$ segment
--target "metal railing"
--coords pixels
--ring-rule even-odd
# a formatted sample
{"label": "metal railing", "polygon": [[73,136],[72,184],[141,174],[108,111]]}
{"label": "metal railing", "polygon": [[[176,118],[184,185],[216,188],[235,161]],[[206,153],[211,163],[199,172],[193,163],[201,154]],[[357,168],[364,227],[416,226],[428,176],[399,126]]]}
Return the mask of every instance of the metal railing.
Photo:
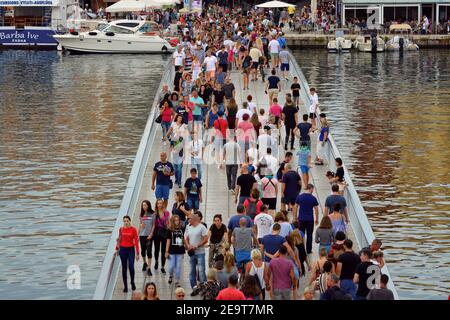
{"label": "metal railing", "polygon": [[[351,225],[358,245],[360,249],[369,246],[375,238],[375,236],[360,200],[347,169],[344,163],[344,178],[347,185],[344,192],[344,196],[347,202],[347,208]],[[309,86],[307,81],[297,62],[291,53],[289,53],[290,64],[296,76],[298,76],[301,87],[301,99],[308,111],[310,106],[309,93]],[[335,158],[339,157],[342,158],[331,134],[329,134],[327,144],[325,148],[325,159],[331,172],[336,170]],[[388,270],[387,264],[382,268],[382,273],[387,274],[390,279],[388,287],[393,293],[396,300],[400,300],[394,284]],[[316,112],[318,120],[321,112],[319,107]],[[320,123],[318,125],[320,129]]]}
{"label": "metal railing", "polygon": [[127,185],[118,214],[112,233],[100,273],[93,298],[95,300],[108,300],[112,299],[120,268],[120,260],[115,254],[115,250],[120,227],[122,226],[122,220],[123,216],[128,215],[133,219],[134,214],[139,206],[139,198],[141,191],[146,168],[148,164],[150,156],[150,152],[158,125],[154,121],[159,114],[158,101],[159,92],[161,92],[163,84],[171,84],[173,77],[173,71],[171,59],[167,65],[156,93],[139,146],[128,181]]}

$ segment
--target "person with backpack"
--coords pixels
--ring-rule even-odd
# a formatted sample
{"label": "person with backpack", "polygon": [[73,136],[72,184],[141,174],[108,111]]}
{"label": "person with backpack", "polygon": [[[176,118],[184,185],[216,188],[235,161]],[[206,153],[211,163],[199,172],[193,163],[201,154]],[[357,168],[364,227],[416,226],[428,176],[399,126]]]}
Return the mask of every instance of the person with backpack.
{"label": "person with backpack", "polygon": [[315,261],[312,265],[311,272],[311,276],[309,284],[315,286],[315,288],[319,290],[321,294],[324,293],[327,288],[326,283],[326,275],[329,274],[334,273],[334,266],[327,258],[327,253],[325,248],[322,248],[319,253],[319,259]]}
{"label": "person with backpack", "polygon": [[268,175],[264,176],[261,180],[261,185],[263,194],[262,198],[262,202],[268,207],[269,211],[269,213],[273,216],[275,213],[276,208],[277,204],[278,186],[278,180],[274,178],[271,170],[268,170]]}
{"label": "person with backpack", "polygon": [[256,215],[260,214],[263,203],[259,198],[260,196],[260,192],[256,189],[252,189],[250,196],[250,197],[245,200],[243,204],[246,209],[246,215],[250,217],[253,221],[255,219]]}
{"label": "person with backpack", "polygon": [[[285,154],[285,158],[280,165],[277,171],[276,176],[277,180],[280,181],[282,180],[283,175],[286,171],[285,168],[286,164],[291,163],[293,157],[293,153],[291,152],[286,152]],[[282,209],[285,210],[285,207],[284,209],[282,205]]]}
{"label": "person with backpack", "polygon": [[231,242],[233,246],[235,251],[236,263],[239,271],[243,273],[246,263],[251,260],[250,254],[253,247],[258,245],[257,239],[252,227],[248,227],[247,223],[247,219],[245,217],[241,217],[239,221],[239,227],[233,229],[232,233]]}
{"label": "person with backpack", "polygon": [[265,291],[270,289],[269,279],[268,272],[268,267],[267,263],[263,261],[262,255],[260,249],[253,249],[251,252],[251,261],[246,264],[245,268],[245,272],[246,276],[253,276],[256,281],[257,286],[261,293],[262,300],[265,300]]}

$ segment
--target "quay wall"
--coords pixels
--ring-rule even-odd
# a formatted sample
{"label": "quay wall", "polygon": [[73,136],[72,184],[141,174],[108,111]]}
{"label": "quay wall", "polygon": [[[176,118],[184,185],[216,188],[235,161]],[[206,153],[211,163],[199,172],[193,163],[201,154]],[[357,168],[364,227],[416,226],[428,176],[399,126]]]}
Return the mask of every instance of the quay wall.
{"label": "quay wall", "polygon": [[[326,48],[329,41],[335,38],[335,34],[306,34],[308,33],[301,34],[289,33],[285,35],[287,45],[291,48]],[[409,38],[420,47],[418,48],[441,48],[450,49],[450,34],[448,35],[413,35]],[[349,35],[345,35],[345,38],[354,41],[360,35],[354,34]],[[386,41],[390,39],[395,35],[389,34],[379,35]]]}

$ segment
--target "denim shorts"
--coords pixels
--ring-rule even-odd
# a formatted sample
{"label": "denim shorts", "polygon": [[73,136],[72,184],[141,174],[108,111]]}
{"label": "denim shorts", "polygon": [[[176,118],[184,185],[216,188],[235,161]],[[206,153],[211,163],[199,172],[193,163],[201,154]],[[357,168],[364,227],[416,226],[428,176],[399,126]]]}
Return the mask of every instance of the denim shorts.
{"label": "denim shorts", "polygon": [[309,172],[309,167],[304,165],[301,165],[300,168],[302,173],[305,174]]}
{"label": "denim shorts", "polygon": [[198,122],[202,122],[203,120],[203,116],[201,115],[193,115],[193,121]]}
{"label": "denim shorts", "polygon": [[155,197],[158,199],[162,199],[167,200],[169,199],[170,189],[169,185],[156,185],[155,192]]}
{"label": "denim shorts", "polygon": [[289,63],[282,63],[280,69],[281,67],[281,71],[289,71]]}

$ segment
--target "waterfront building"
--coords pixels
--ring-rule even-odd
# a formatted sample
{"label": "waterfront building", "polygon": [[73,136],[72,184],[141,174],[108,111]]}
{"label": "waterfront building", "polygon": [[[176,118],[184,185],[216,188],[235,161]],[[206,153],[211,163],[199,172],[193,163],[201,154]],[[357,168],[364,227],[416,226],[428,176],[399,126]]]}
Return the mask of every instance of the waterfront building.
{"label": "waterfront building", "polygon": [[340,11],[343,24],[347,25],[352,18],[367,20],[371,17],[383,25],[392,23],[393,21],[401,23],[405,22],[415,24],[416,28],[420,25],[423,15],[429,19],[429,31],[436,31],[437,24],[446,24],[450,19],[450,1],[446,0],[342,0],[342,10]]}

